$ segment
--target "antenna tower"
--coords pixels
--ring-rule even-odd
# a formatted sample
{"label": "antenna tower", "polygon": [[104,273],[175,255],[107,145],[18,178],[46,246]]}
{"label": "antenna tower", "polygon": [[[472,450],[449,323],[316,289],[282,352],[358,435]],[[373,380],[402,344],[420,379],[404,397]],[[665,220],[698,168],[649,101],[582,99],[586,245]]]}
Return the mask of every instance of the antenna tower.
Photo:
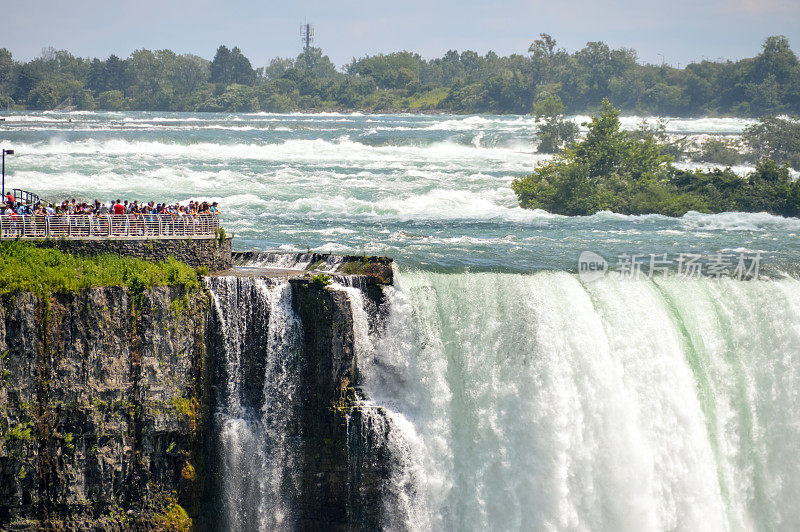
{"label": "antenna tower", "polygon": [[304,51],[308,51],[313,41],[314,31],[313,26],[307,23],[302,25],[301,26],[301,41],[304,45]]}

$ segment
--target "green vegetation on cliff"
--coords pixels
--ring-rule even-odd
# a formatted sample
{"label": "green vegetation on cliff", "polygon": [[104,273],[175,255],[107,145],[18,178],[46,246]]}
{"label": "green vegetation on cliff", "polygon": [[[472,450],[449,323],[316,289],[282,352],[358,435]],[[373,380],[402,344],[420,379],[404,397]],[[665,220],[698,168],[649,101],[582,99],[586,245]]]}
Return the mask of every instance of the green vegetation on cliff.
{"label": "green vegetation on cliff", "polygon": [[[425,59],[416,53],[405,51],[361,57],[338,69],[320,48],[310,48],[294,58],[273,58],[266,67],[255,68],[237,47],[220,46],[212,61],[190,54],[177,54],[170,50],[136,50],[126,58],[79,58],[64,50],[45,49],[40,57],[28,62],[16,62],[8,50],[0,47],[0,107],[23,106],[29,109],[75,108],[89,110],[284,112],[316,109],[449,111],[459,113],[531,113],[533,102],[545,93],[557,97],[573,114],[596,110],[604,96],[627,113],[673,116],[721,115],[758,116],[800,113],[800,63],[785,36],[768,36],[757,56],[734,61],[702,61],[681,67],[641,63],[634,49],[612,48],[604,42],[590,42],[572,53],[560,47],[548,34],[540,34],[526,52],[507,55],[450,50],[439,58]],[[557,137],[565,132],[550,130]]]}
{"label": "green vegetation on cliff", "polygon": [[664,147],[657,131],[643,129],[633,132],[623,131],[620,126],[619,113],[608,100],[602,100],[602,113],[592,119],[585,139],[573,144],[553,159],[538,166],[532,174],[514,179],[512,186],[523,208],[538,208],[563,215],[590,215],[603,210],[626,214],[658,213],[670,216],[680,216],[691,210],[701,212],[721,212],[725,211],[766,212],[788,216],[800,216],[800,181],[791,181],[788,166],[782,166],[768,158],[758,163],[755,171],[742,178],[729,169],[715,169],[709,172],[680,170],[671,165],[672,158],[663,152]]}
{"label": "green vegetation on cliff", "polygon": [[65,253],[54,249],[40,248],[21,242],[0,242],[0,294],[20,291],[31,292],[41,296],[54,292],[69,292],[97,286],[126,286],[136,292],[158,285],[185,285],[191,288],[200,288],[196,272],[191,267],[172,258],[162,262],[151,262],[114,255],[80,256]]}

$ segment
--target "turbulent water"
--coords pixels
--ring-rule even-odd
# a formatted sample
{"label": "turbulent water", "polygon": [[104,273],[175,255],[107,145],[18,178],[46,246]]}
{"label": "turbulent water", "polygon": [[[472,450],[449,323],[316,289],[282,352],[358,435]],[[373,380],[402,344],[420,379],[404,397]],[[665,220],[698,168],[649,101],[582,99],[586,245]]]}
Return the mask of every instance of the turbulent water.
{"label": "turbulent water", "polygon": [[[536,165],[534,122],[528,117],[324,114],[320,115],[119,113],[17,113],[0,126],[0,145],[17,150],[7,160],[11,185],[38,191],[48,198],[209,199],[221,202],[224,222],[239,249],[323,251],[390,255],[397,261],[396,287],[387,289],[386,329],[370,327],[359,290],[346,287],[354,304],[357,354],[365,392],[378,415],[370,422],[390,425],[385,444],[395,457],[383,510],[386,529],[443,530],[795,530],[800,528],[800,287],[794,276],[800,257],[800,221],[760,213],[688,214],[680,218],[607,214],[571,218],[518,208],[509,182]],[[297,328],[285,286],[220,277],[212,285],[224,331],[225,387],[218,415],[225,472],[224,517],[230,528],[241,530],[284,528],[292,521],[292,442],[287,440]],[[575,273],[580,252],[588,249],[610,260],[624,254],[760,254],[761,265],[771,276],[752,281],[664,276],[589,281]],[[741,119],[670,120],[667,130],[678,135],[738,135],[748,123]],[[266,387],[247,382],[251,375],[269,376]],[[241,367],[256,352],[264,367]],[[269,310],[258,322],[247,311],[256,307]],[[634,117],[623,120],[630,129],[640,121]]]}
{"label": "turbulent water", "polygon": [[404,520],[412,530],[796,530],[800,524],[800,444],[800,282],[791,279],[752,282],[662,279],[656,282],[606,279],[583,285],[575,275],[559,272],[516,275],[487,273],[449,274],[419,272],[401,276],[397,287],[389,290],[392,309],[385,334],[370,338],[363,320],[358,333],[370,343],[360,358],[366,392],[392,413],[395,451],[400,465],[395,475],[396,489],[409,495]]}
{"label": "turbulent water", "polygon": [[[8,185],[35,190],[49,198],[172,200],[206,198],[221,202],[227,232],[235,232],[237,249],[320,251],[390,255],[404,268],[529,272],[533,270],[574,268],[579,252],[585,248],[609,257],[624,253],[709,252],[744,249],[764,252],[768,262],[786,263],[800,255],[800,222],[762,214],[689,215],[676,219],[659,216],[622,216],[610,213],[573,218],[520,209],[509,185],[514,177],[529,172],[543,157],[535,153],[535,124],[531,117],[501,116],[315,114],[49,113],[7,114],[0,128],[0,145],[17,150],[7,158]],[[737,119],[670,120],[667,130],[680,135],[737,134],[750,122]],[[635,129],[640,118],[624,118],[624,126]]]}

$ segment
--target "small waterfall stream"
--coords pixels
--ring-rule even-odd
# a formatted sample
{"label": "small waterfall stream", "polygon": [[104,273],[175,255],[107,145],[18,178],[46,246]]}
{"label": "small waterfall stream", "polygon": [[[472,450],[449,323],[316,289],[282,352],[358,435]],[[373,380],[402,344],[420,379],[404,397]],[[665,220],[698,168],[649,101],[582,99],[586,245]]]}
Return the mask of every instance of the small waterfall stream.
{"label": "small waterfall stream", "polygon": [[230,277],[219,277],[208,280],[224,340],[219,365],[222,372],[215,415],[220,441],[223,518],[228,530],[237,531],[272,530],[286,528],[293,520],[293,498],[297,488],[293,435],[289,426],[293,419],[296,382],[294,369],[298,363],[298,341],[300,325],[292,309],[290,285],[284,281]]}

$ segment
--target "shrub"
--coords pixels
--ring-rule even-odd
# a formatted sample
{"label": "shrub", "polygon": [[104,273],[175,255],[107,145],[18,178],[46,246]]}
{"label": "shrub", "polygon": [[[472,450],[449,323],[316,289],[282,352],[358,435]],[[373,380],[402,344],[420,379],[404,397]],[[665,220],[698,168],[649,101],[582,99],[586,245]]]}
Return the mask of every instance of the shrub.
{"label": "shrub", "polygon": [[758,123],[748,127],[743,134],[743,138],[752,151],[756,159],[770,159],[782,164],[787,164],[795,169],[800,171],[800,120],[794,119],[771,117],[764,117]]}
{"label": "shrub", "polygon": [[704,162],[716,164],[728,167],[743,163],[744,157],[736,143],[722,139],[709,138],[702,143],[700,151],[695,158],[698,162]]}
{"label": "shrub", "polygon": [[332,283],[332,279],[330,275],[322,273],[311,277],[311,283],[314,287],[322,289],[326,287]]}

